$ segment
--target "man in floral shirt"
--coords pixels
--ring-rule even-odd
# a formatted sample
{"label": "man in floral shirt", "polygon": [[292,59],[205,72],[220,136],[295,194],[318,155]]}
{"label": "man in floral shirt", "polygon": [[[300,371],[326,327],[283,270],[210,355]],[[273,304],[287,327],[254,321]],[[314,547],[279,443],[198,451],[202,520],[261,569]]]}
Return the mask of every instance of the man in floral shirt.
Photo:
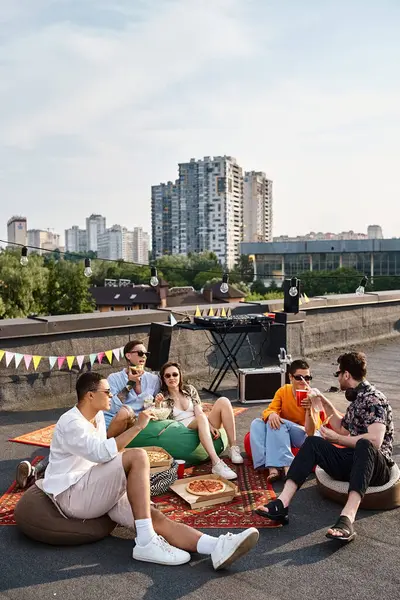
{"label": "man in floral shirt", "polygon": [[394,431],[391,407],[383,393],[378,390],[366,380],[366,359],[364,353],[350,352],[339,356],[338,361],[339,368],[335,375],[338,379],[341,389],[350,403],[344,417],[336,410],[330,401],[318,391],[318,396],[329,419],[331,429],[321,425],[320,432],[322,437],[314,436],[307,438],[291,465],[284,488],[279,498],[271,502],[256,512],[266,517],[284,523],[288,523],[288,506],[295,493],[302,485],[317,463],[334,479],[349,482],[348,500],[334,526],[328,530],[326,537],[344,542],[350,542],[356,535],[353,525],[360,503],[368,487],[384,485],[389,481],[393,464],[392,455]]}

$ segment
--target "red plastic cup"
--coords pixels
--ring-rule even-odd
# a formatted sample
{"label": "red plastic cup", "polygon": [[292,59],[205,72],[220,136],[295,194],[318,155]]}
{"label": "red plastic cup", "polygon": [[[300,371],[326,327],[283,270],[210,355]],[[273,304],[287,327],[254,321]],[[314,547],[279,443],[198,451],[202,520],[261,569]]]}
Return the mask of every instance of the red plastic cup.
{"label": "red plastic cup", "polygon": [[177,473],[178,479],[182,479],[184,477],[185,465],[185,460],[176,460],[176,462],[178,465]]}
{"label": "red plastic cup", "polygon": [[302,406],[301,402],[308,396],[308,390],[296,390],[296,396],[297,404],[300,408]]}

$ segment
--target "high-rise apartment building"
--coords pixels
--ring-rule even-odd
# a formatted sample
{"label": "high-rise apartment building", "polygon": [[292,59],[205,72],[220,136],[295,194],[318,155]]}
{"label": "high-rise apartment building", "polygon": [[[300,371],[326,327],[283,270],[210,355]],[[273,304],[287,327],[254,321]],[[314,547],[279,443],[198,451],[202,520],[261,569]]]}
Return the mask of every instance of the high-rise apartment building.
{"label": "high-rise apartment building", "polygon": [[106,220],[104,216],[93,214],[86,219],[87,246],[87,250],[96,252],[98,249],[98,236],[102,234],[106,231]]}
{"label": "high-rise apartment building", "polygon": [[27,221],[26,217],[18,216],[13,216],[8,220],[7,225],[7,235],[8,243],[11,247],[14,244],[18,244],[27,245]]}
{"label": "high-rise apartment building", "polygon": [[272,241],[272,181],[267,178],[264,172],[260,172],[251,171],[245,173],[243,185],[243,242],[268,242]]}
{"label": "high-rise apartment building", "polygon": [[60,245],[60,235],[50,230],[31,229],[27,231],[28,246],[36,249],[31,251],[41,254],[47,251],[61,250]]}
{"label": "high-rise apartment building", "polygon": [[149,264],[149,237],[148,233],[143,231],[142,227],[137,227],[133,229],[133,259],[132,257],[133,262],[140,264]]}
{"label": "high-rise apartment building", "polygon": [[154,258],[167,254],[185,254],[192,252],[212,251],[217,255],[221,263],[232,269],[238,255],[239,244],[242,238],[243,192],[243,176],[242,169],[233,157],[227,156],[207,157],[201,160],[192,159],[188,162],[179,164],[179,180],[174,183],[170,182],[152,187],[152,245]]}
{"label": "high-rise apartment building", "polygon": [[69,229],[65,230],[65,248],[67,252],[87,252],[87,233],[85,229],[81,229],[75,225]]}
{"label": "high-rise apartment building", "polygon": [[367,231],[368,239],[383,239],[383,235],[382,228],[380,225],[369,225]]}
{"label": "high-rise apartment building", "polygon": [[132,236],[127,235],[129,234],[127,229],[119,225],[113,225],[112,227],[97,235],[97,257],[100,259],[123,260],[132,261],[132,257],[128,255],[132,253]]}
{"label": "high-rise apartment building", "polygon": [[181,212],[179,206],[179,181],[174,183],[170,181],[152,187],[151,207],[152,211],[152,252],[154,258],[158,258],[165,254],[178,254],[186,252],[186,246],[181,246],[184,236],[180,234],[179,224]]}

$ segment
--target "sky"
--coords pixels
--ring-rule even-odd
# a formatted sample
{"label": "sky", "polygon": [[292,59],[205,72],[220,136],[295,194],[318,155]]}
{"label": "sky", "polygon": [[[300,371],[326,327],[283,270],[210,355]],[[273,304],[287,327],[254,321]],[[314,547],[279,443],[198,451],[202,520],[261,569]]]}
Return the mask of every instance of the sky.
{"label": "sky", "polygon": [[150,207],[151,185],[177,178],[177,163],[204,156],[233,155],[245,170],[262,170],[274,181],[273,235],[297,235],[312,231],[366,231],[368,224],[382,224],[384,237],[400,237],[399,183],[400,95],[400,0],[165,0],[0,0],[0,239],[6,239],[6,222],[14,213],[28,218],[28,228],[53,229],[60,234],[73,225],[85,226],[85,218],[94,212],[105,215],[108,226],[118,224],[151,230]]}

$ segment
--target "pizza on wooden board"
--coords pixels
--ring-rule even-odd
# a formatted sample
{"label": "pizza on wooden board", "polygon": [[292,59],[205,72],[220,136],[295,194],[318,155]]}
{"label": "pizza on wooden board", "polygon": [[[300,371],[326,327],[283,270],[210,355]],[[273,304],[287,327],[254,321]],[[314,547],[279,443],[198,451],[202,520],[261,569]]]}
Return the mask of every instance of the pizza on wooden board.
{"label": "pizza on wooden board", "polygon": [[190,482],[186,485],[186,491],[196,496],[210,496],[218,493],[225,492],[226,484],[220,480],[216,479],[197,479]]}
{"label": "pizza on wooden board", "polygon": [[146,450],[146,447],[145,449],[148,455],[150,463],[156,463],[162,461],[166,461],[170,460],[170,456],[165,451],[159,450]]}

